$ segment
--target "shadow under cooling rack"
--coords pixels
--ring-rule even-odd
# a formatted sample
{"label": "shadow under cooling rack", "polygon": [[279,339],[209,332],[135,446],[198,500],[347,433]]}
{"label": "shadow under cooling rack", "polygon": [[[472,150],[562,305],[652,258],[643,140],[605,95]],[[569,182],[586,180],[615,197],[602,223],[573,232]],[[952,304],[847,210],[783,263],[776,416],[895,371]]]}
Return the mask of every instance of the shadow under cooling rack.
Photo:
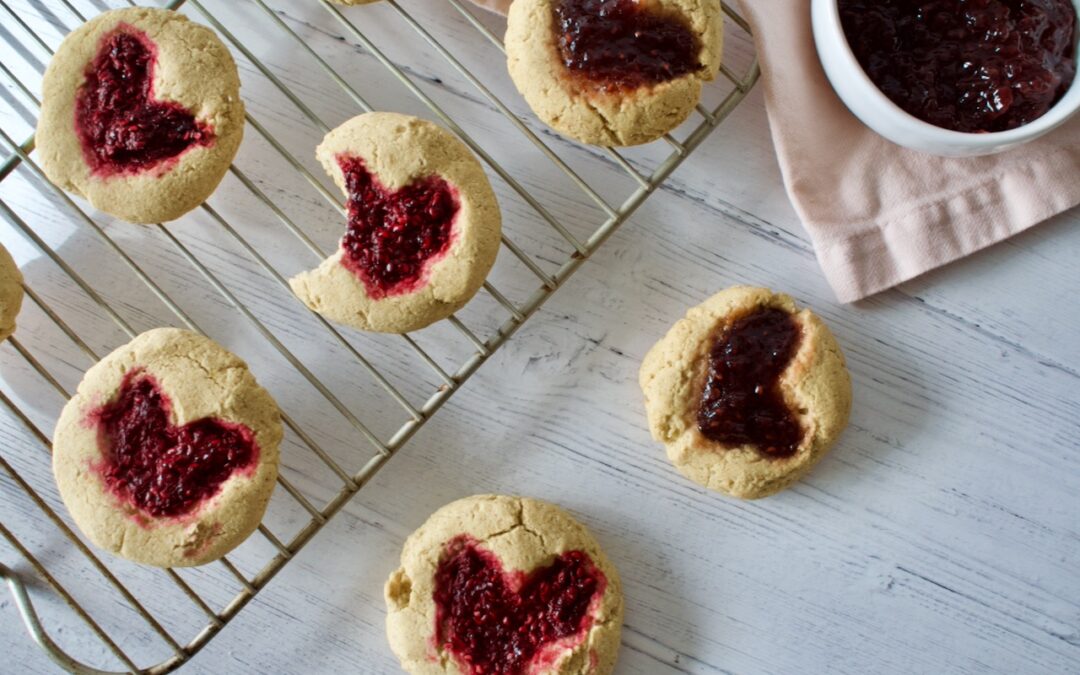
{"label": "shadow under cooling rack", "polygon": [[[26,297],[17,335],[0,348],[0,508],[0,533],[17,560],[0,567],[32,638],[64,669],[98,673],[84,661],[126,671],[164,673],[179,667],[216,635],[661,184],[735,108],[759,78],[748,25],[728,6],[723,77],[707,91],[692,120],[657,143],[621,151],[576,145],[549,132],[524,108],[502,67],[501,20],[474,11],[458,0],[405,7],[395,1],[345,10],[324,1],[192,0],[162,3],[214,28],[232,49],[241,72],[248,111],[245,144],[220,189],[202,208],[176,222],[136,227],[94,211],[47,182],[34,159],[33,132],[43,69],[65,33],[98,12],[125,3],[96,0],[1,0],[0,215],[6,224],[2,238],[24,270]],[[137,333],[158,325],[178,325],[209,335],[243,357],[285,410],[281,476],[259,533],[218,563],[198,568],[160,571],[97,555],[70,525],[50,476],[50,428],[86,368]],[[286,278],[317,263],[335,247],[345,212],[340,196],[312,159],[312,149],[330,127],[362,111],[390,109],[428,117],[450,128],[480,157],[493,181],[504,215],[503,250],[483,291],[458,315],[411,335],[370,335],[336,327],[305,308],[290,292]],[[48,637],[52,629],[95,633],[101,648],[70,656]],[[45,584],[54,592],[35,592],[40,619],[26,591]]]}

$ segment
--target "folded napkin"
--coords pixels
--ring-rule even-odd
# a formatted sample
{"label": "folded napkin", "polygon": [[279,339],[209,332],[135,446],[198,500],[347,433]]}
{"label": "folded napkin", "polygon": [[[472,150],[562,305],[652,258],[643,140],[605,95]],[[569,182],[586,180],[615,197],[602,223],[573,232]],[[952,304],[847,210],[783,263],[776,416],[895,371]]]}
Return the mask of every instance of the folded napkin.
{"label": "folded napkin", "polygon": [[[739,0],[744,14],[752,26],[761,67],[767,113],[786,189],[813,242],[826,277],[840,300],[849,303],[893,286],[1004,239],[1080,203],[1080,117],[1076,117],[1046,136],[1013,150],[988,157],[961,159],[936,157],[898,147],[867,128],[850,113],[831,88],[817,58],[810,25],[810,0]],[[478,5],[504,12],[510,0],[474,0]]]}

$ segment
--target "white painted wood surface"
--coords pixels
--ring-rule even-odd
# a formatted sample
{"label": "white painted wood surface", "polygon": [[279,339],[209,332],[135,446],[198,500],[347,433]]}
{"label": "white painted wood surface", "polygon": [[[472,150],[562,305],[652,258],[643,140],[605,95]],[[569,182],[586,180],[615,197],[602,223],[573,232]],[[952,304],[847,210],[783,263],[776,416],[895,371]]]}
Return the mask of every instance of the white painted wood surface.
{"label": "white painted wood surface", "polygon": [[[187,668],[187,673],[397,672],[383,634],[382,581],[396,565],[402,540],[434,510],[454,498],[480,492],[524,493],[563,504],[592,529],[622,573],[628,606],[618,673],[1080,673],[1080,275],[1080,214],[1074,211],[973,257],[852,307],[835,303],[783,191],[758,91],[357,497]],[[762,284],[787,291],[819,312],[833,327],[850,362],[856,396],[851,426],[828,458],[803,482],[775,498],[747,504],[708,493],[679,477],[647,434],[636,377],[642,354],[688,306],[733,283]],[[107,230],[209,333],[243,355],[282,404],[353,471],[372,451],[177,253],[163,233],[105,220]],[[384,5],[346,11],[548,208],[583,237],[603,215]],[[402,421],[397,409],[284,291],[265,278],[212,219],[200,212],[171,227],[344,401],[385,436]],[[177,320],[40,185],[21,172],[0,186],[0,195],[140,330]],[[0,473],[0,517],[142,663],[164,655],[130,610]],[[626,195],[626,178],[604,157],[545,133],[512,89],[498,54],[441,1],[403,1],[537,133],[606,195]],[[377,107],[431,116],[313,1],[283,0],[268,3]],[[293,44],[267,26],[250,2],[207,1],[319,115],[334,125],[358,110]],[[250,129],[238,165],[326,248],[340,234],[341,218]],[[119,345],[125,337],[5,222],[0,231],[36,290],[99,351]],[[286,275],[315,261],[232,176],[211,202]],[[241,60],[248,107],[322,180],[310,150],[322,134]],[[30,302],[17,337],[70,389],[89,363]],[[8,344],[0,350],[2,386],[47,434],[62,402]],[[504,182],[496,182],[509,232],[550,269],[570,251]],[[188,603],[143,569],[105,559],[183,641],[200,622]],[[418,405],[437,382],[393,339],[347,334]],[[0,414],[3,454],[50,504],[58,505],[44,450],[9,413]],[[92,664],[116,666],[93,636],[44,586],[34,585],[33,596],[60,645]],[[54,668],[27,638],[7,595],[0,596],[0,672],[50,672]],[[307,494],[328,498],[339,485],[293,439],[284,447],[286,474]],[[446,364],[458,363],[469,348],[443,325],[416,337]],[[25,138],[32,109],[5,80],[3,129]],[[55,0],[6,1],[33,25],[71,21]],[[237,590],[215,567],[185,576],[219,607]],[[533,286],[504,249],[493,279],[519,302]],[[275,494],[270,521],[286,532],[304,519],[285,494]],[[0,10],[5,66],[20,28]],[[485,308],[465,310],[463,320],[490,332],[490,297]],[[253,541],[238,552],[239,563],[267,558],[266,544]],[[27,571],[9,544],[0,543],[0,562]],[[631,152],[635,161],[656,161],[666,146]],[[746,58],[747,44],[736,40],[728,46],[732,59]]]}

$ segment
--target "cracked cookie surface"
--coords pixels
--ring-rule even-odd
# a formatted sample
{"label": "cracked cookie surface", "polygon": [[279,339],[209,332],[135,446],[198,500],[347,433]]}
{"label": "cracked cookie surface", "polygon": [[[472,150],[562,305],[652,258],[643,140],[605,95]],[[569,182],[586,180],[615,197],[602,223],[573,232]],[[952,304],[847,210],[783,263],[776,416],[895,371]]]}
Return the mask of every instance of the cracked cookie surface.
{"label": "cracked cookie surface", "polygon": [[[149,8],[128,8],[103,12],[66,36],[49,64],[42,83],[42,106],[36,134],[37,156],[48,179],[65,190],[85,197],[95,208],[132,222],[149,223],[173,220],[201,204],[214,192],[235,156],[243,136],[244,111],[237,68],[229,52],[211,29],[192,22],[176,11]],[[113,80],[122,88],[134,73],[150,72],[146,105],[193,116],[195,124],[203,133],[202,140],[165,159],[139,167],[101,169],[94,148],[87,148],[87,135],[79,123],[85,105],[102,106],[103,112],[120,116],[101,138],[128,154],[146,140],[130,129],[147,120],[146,110],[137,106],[117,112],[116,107],[130,104],[131,95],[105,91],[84,92],[96,67],[121,69]],[[134,36],[132,44],[144,48],[134,64],[118,64],[123,52],[108,42],[118,34]]]}
{"label": "cracked cookie surface", "polygon": [[[278,470],[278,447],[282,437],[280,413],[269,393],[259,386],[243,361],[211,340],[186,330],[162,328],[144,332],[91,367],[59,417],[53,440],[53,469],[60,494],[76,524],[94,544],[129,560],[162,567],[193,566],[216,560],[241,543],[257,528],[274,488]],[[244,465],[233,471],[222,471],[220,465],[209,469],[213,482],[200,494],[198,484],[173,483],[174,468],[203,475],[213,445],[222,443],[222,429],[233,432],[249,446]],[[167,459],[181,462],[163,467],[154,463],[163,456],[157,455],[139,471],[159,471],[154,481],[138,483],[138,496],[116,470],[113,449],[123,443],[139,453],[162,443],[165,436],[174,444]],[[135,421],[162,414],[168,417],[166,430],[112,423],[117,406],[135,401],[125,412]],[[159,482],[185,494],[172,504],[145,499]],[[142,391],[132,398],[131,383],[148,388],[150,382],[161,398]],[[183,443],[184,456],[177,458],[177,443]],[[118,440],[109,434],[122,433],[127,437]],[[191,432],[176,440],[184,428]]]}
{"label": "cracked cookie surface", "polygon": [[21,308],[24,294],[22,286],[23,277],[16,263],[7,249],[0,245],[0,341],[5,340],[15,332],[17,316]]}
{"label": "cracked cookie surface", "polygon": [[652,0],[641,4],[645,11],[660,16],[671,16],[684,23],[698,44],[698,68],[668,80],[627,89],[607,90],[572,74],[564,64],[558,44],[561,38],[554,11],[564,0],[516,0],[510,5],[505,40],[509,72],[517,88],[540,119],[561,133],[583,142],[603,146],[632,146],[655,140],[684,122],[699,101],[703,82],[713,80],[719,71],[722,48],[722,13],[720,0]]}
{"label": "cracked cookie surface", "polygon": [[[418,118],[395,113],[375,112],[357,116],[328,133],[315,154],[349,200],[349,225],[336,251],[316,268],[289,279],[292,290],[309,308],[332,320],[364,330],[397,333],[414,331],[449,316],[467,303],[481,287],[497,256],[501,234],[501,217],[496,197],[480,164],[464,144],[440,126]],[[454,211],[445,225],[450,229],[435,236],[446,240],[435,254],[422,253],[431,235],[422,219],[435,207],[419,201],[429,192],[453,202],[452,209],[437,208],[439,219]],[[420,269],[409,283],[383,283],[385,275],[398,279],[390,265],[400,265],[399,253]],[[365,203],[364,194],[378,203]]]}
{"label": "cracked cookie surface", "polygon": [[523,665],[510,670],[510,664],[495,665],[494,672],[581,674],[604,674],[612,672],[619,645],[623,611],[622,589],[618,574],[589,532],[561,508],[535,499],[494,495],[479,495],[458,500],[439,509],[405,541],[400,568],[392,573],[385,587],[388,638],[405,671],[416,674],[455,673],[470,675],[475,671],[466,659],[439,641],[447,639],[440,625],[440,606],[435,600],[447,560],[465,541],[485,558],[498,566],[507,585],[523,595],[531,581],[564,561],[586,560],[603,582],[589,606],[588,619],[580,634],[548,645]]}
{"label": "cracked cookie surface", "polygon": [[[808,309],[799,310],[791,297],[762,288],[739,286],[724,290],[692,309],[645,355],[638,378],[644,395],[649,427],[653,438],[666,446],[667,455],[683,475],[704,486],[739,498],[754,499],[777,493],[801,478],[825,455],[847,425],[851,406],[851,384],[843,353],[828,327]],[[801,441],[788,453],[772,457],[753,444],[722,444],[705,436],[699,426],[703,392],[710,374],[710,353],[724,329],[743,317],[771,308],[788,313],[800,332],[797,346],[778,379],[779,394],[802,429]]]}

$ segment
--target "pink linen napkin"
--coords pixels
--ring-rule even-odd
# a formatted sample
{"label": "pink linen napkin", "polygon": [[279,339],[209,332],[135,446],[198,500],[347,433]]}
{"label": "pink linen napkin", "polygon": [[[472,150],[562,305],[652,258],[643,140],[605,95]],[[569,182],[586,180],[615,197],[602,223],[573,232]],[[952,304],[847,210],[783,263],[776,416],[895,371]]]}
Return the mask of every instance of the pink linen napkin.
{"label": "pink linen napkin", "polygon": [[[1017,149],[989,157],[962,159],[936,157],[898,147],[867,128],[851,114],[830,87],[817,57],[810,26],[810,0],[740,0],[744,14],[752,25],[761,66],[767,113],[786,189],[809,234],[826,277],[840,300],[848,303],[886,289],[1011,236],[1080,203],[1080,115],[1053,132]],[[504,12],[510,0],[474,0],[478,5]]]}

